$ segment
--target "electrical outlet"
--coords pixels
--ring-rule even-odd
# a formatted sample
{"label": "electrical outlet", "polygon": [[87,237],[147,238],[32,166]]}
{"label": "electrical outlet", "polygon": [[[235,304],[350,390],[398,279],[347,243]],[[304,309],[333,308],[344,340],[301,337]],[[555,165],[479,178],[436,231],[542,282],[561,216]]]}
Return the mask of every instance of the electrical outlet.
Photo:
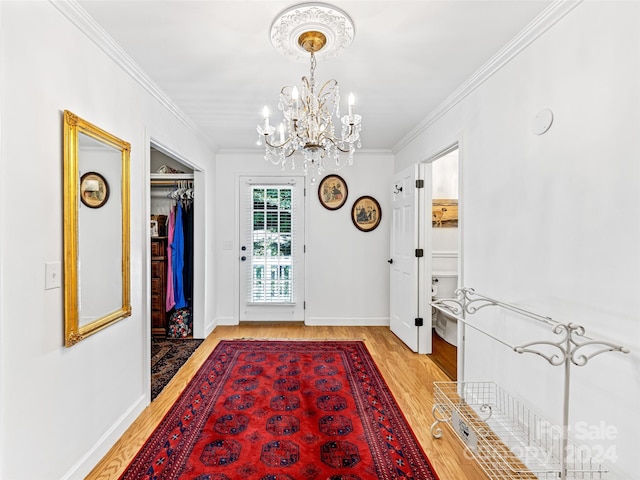
{"label": "electrical outlet", "polygon": [[45,262],[45,290],[57,288],[61,287],[61,262]]}

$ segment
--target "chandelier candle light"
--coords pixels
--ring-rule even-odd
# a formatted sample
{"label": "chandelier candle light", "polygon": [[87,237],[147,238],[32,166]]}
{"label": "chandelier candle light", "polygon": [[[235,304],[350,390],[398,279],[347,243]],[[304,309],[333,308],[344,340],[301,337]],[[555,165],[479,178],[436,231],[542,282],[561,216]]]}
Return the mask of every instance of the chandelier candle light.
{"label": "chandelier candle light", "polygon": [[[292,169],[296,168],[294,153],[299,152],[303,155],[301,165],[304,174],[311,173],[313,184],[316,172],[319,176],[327,168],[337,171],[347,165],[352,165],[354,150],[360,147],[361,116],[353,113],[355,100],[352,92],[348,98],[348,113],[341,117],[339,108],[340,98],[338,82],[333,79],[327,81],[319,89],[315,79],[316,53],[325,57],[335,56],[353,40],[353,23],[347,15],[335,7],[324,4],[303,4],[289,9],[279,15],[272,25],[271,38],[274,47],[287,55],[299,55],[305,52],[310,55],[310,75],[302,77],[301,88],[286,86],[281,89],[278,107],[284,117],[277,130],[269,121],[269,109],[265,106],[263,110],[264,123],[257,126],[260,144],[263,138],[265,145],[265,159],[285,169],[289,164]],[[340,137],[336,137],[336,128],[333,122],[334,116],[341,122]],[[340,157],[346,153],[346,160]]]}

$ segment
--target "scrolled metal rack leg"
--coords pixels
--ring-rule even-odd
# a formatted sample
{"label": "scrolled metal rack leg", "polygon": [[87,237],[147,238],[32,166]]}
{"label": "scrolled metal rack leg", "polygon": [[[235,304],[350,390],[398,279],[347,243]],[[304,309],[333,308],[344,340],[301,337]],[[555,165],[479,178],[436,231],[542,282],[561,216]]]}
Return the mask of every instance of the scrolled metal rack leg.
{"label": "scrolled metal rack leg", "polygon": [[[436,421],[431,425],[430,430],[431,435],[435,438],[441,438],[443,434],[442,430],[438,425],[443,422],[448,422],[452,419],[450,414],[447,418],[445,410],[442,405],[438,404],[434,404],[432,408],[432,414]],[[441,418],[435,413],[438,412],[443,413],[442,418]]]}

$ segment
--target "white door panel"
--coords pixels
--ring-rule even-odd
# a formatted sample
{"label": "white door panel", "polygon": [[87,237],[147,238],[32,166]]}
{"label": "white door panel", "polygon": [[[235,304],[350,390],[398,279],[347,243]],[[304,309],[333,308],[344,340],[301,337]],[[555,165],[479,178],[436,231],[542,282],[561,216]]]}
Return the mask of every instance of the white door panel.
{"label": "white door panel", "polygon": [[394,177],[393,191],[392,214],[391,262],[390,323],[391,330],[413,351],[418,351],[418,337],[415,322],[417,316],[417,297],[418,273],[415,252],[417,245],[417,234],[416,197],[415,183],[418,172],[417,165],[404,170]]}
{"label": "white door panel", "polygon": [[[414,352],[431,353],[431,320],[430,309],[424,298],[424,271],[425,257],[416,257],[417,248],[424,248],[423,239],[424,219],[421,220],[422,204],[424,200],[423,189],[416,189],[416,180],[420,179],[422,166],[418,163],[396,174],[393,185],[391,247],[390,290],[390,329]],[[422,318],[423,327],[416,326],[417,318]]]}
{"label": "white door panel", "polygon": [[304,321],[304,219],[303,215],[304,201],[304,177],[240,177],[240,248],[239,263],[240,321]]}

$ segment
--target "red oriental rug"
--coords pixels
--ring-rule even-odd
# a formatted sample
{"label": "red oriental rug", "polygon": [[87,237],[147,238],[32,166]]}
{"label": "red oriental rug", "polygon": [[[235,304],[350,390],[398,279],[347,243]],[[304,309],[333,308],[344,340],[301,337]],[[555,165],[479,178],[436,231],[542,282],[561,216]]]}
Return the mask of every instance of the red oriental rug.
{"label": "red oriental rug", "polygon": [[437,477],[365,346],[359,341],[273,341],[224,340],[216,347],[120,478],[124,480],[155,479],[212,480],[351,480],[396,479],[437,480]]}

